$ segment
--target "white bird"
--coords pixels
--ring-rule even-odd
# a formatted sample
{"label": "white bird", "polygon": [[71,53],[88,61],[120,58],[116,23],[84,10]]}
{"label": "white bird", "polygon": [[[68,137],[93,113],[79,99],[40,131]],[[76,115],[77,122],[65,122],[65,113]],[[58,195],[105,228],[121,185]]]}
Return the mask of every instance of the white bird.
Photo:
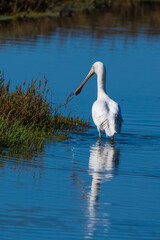
{"label": "white bird", "polygon": [[97,74],[97,100],[93,103],[92,110],[92,115],[93,121],[97,127],[99,134],[99,138],[101,138],[101,131],[105,131],[106,135],[106,136],[111,137],[113,138],[114,134],[120,133],[123,119],[122,119],[120,106],[108,96],[105,90],[106,72],[105,65],[101,62],[95,62],[92,66],[90,71],[89,73],[85,79],[75,92],[75,95],[78,95],[81,91],[83,87],[90,77],[94,75],[95,74]]}

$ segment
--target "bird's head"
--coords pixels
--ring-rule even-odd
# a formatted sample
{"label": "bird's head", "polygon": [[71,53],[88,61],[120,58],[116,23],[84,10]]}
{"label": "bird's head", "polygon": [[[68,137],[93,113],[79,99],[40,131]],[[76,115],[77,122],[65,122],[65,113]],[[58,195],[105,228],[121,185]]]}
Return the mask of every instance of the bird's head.
{"label": "bird's head", "polygon": [[93,69],[94,73],[96,73],[98,75],[104,72],[105,72],[105,67],[103,63],[99,61],[97,62],[96,62],[93,64],[91,69]]}

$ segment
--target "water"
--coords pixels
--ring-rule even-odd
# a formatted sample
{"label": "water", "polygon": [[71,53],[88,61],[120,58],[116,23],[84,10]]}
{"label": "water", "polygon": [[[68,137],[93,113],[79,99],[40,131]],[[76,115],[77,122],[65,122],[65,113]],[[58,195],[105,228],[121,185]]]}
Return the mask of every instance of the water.
{"label": "water", "polygon": [[[44,73],[47,78],[55,102],[64,103],[68,95],[78,87],[95,61],[100,60],[106,64],[107,72],[107,93],[121,105],[124,122],[121,135],[115,137],[115,141],[112,145],[108,139],[98,140],[98,133],[95,127],[82,134],[72,134],[72,139],[62,142],[51,140],[46,141],[42,152],[32,154],[27,152],[16,153],[12,151],[1,149],[0,168],[0,239],[5,240],[22,239],[26,240],[31,239],[37,240],[42,239],[81,239],[160,239],[160,120],[160,97],[159,93],[160,85],[159,79],[160,73],[160,65],[159,61],[160,51],[160,24],[157,12],[151,13],[139,16],[126,18],[106,13],[100,14],[96,13],[90,16],[78,15],[74,19],[68,18],[61,20],[45,19],[30,21],[0,23],[0,67],[4,72],[6,79],[11,79],[11,89],[24,80],[30,82],[32,78],[43,78]],[[66,112],[71,110],[75,114],[89,118],[92,104],[96,98],[96,77],[93,77],[86,85],[80,95],[76,97],[69,103]]]}

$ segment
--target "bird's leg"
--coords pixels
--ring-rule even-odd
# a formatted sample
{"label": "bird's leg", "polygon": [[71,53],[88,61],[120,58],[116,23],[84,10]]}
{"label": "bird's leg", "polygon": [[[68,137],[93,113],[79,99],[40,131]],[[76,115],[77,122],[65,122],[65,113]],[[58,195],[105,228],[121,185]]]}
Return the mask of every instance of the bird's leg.
{"label": "bird's leg", "polygon": [[102,137],[101,134],[101,130],[99,129],[98,128],[99,135],[99,139],[103,138]]}
{"label": "bird's leg", "polygon": [[111,139],[111,143],[114,143],[114,136],[112,136]]}

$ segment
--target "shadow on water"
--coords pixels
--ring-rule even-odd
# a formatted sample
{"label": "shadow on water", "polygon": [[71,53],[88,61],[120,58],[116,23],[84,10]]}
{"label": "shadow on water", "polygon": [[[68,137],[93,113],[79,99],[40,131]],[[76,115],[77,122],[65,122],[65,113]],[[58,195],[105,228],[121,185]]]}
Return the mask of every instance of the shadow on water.
{"label": "shadow on water", "polygon": [[[118,169],[120,158],[120,148],[116,146],[118,145],[117,142],[113,143],[106,139],[100,140],[98,138],[97,142],[90,146],[86,142],[86,149],[89,149],[89,160],[85,159],[86,164],[88,164],[88,175],[85,170],[81,170],[82,158],[77,159],[73,153],[73,166],[71,178],[75,187],[76,192],[78,187],[79,191],[78,194],[80,197],[82,202],[85,203],[85,213],[84,211],[85,217],[84,232],[85,238],[93,238],[96,233],[98,228],[103,226],[104,232],[107,233],[111,225],[110,218],[109,214],[105,211],[103,213],[101,212],[102,204],[103,192],[107,190],[107,186],[103,185],[104,182],[110,182],[118,173]],[[93,131],[88,133],[88,139],[87,137],[89,143],[95,142],[95,136]],[[85,181],[85,175],[91,176],[90,181]],[[110,206],[110,201],[105,200],[105,204]],[[79,139],[80,143],[85,145],[84,141]],[[86,136],[83,136],[84,140]]]}
{"label": "shadow on water", "polygon": [[[92,180],[90,190],[88,197],[88,212],[87,216],[88,220],[87,226],[88,232],[86,237],[90,238],[94,236],[94,232],[96,231],[96,227],[98,220],[99,222],[98,212],[98,208],[99,204],[98,204],[100,196],[101,184],[104,181],[111,181],[114,176],[115,176],[117,167],[118,167],[120,154],[120,150],[116,148],[114,144],[112,143],[102,143],[98,140],[95,146],[94,144],[90,149],[89,166],[89,173],[92,177]],[[107,232],[111,224],[108,218],[106,216],[103,223],[100,223],[105,226],[105,232]],[[107,214],[105,213],[105,215],[109,215]]]}

